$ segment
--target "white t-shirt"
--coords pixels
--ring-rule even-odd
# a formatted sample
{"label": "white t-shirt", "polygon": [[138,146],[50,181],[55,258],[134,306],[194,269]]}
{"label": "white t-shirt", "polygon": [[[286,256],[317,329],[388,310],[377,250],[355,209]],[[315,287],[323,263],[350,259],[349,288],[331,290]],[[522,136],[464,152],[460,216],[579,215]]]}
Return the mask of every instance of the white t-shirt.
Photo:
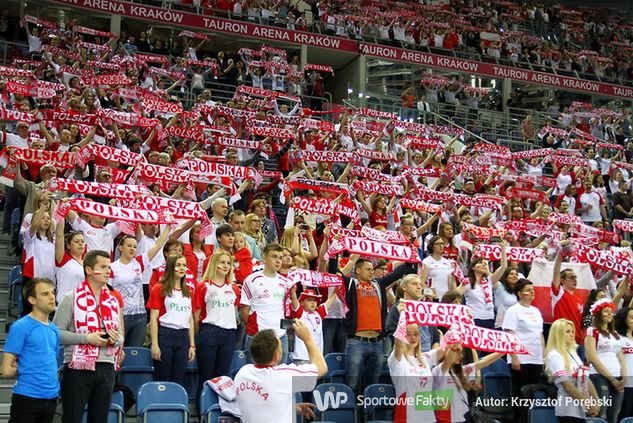
{"label": "white t-shirt", "polygon": [[114,239],[119,235],[121,231],[115,223],[111,223],[101,227],[97,227],[92,225],[78,217],[70,224],[74,230],[83,232],[86,243],[87,252],[94,250],[102,250],[107,252],[112,256],[114,249]]}
{"label": "white t-shirt", "polygon": [[55,279],[55,262],[54,264],[55,250],[54,243],[49,240],[45,237],[39,238],[37,234],[32,235],[27,231],[24,241],[25,262],[22,274],[26,276],[35,277],[43,277],[48,278],[53,282]]}
{"label": "white t-shirt", "polygon": [[[323,329],[322,331],[323,320],[327,315],[327,309],[325,304],[321,304],[312,312],[305,311],[299,304],[298,310],[293,310],[293,317],[303,320],[311,332],[312,336],[320,350],[323,351]],[[293,358],[296,360],[309,360],[309,355],[304,342],[296,336],[295,338],[295,346]]]}
{"label": "white t-shirt", "polygon": [[[398,361],[395,356],[395,351],[389,355],[387,362],[397,398],[409,398],[414,396],[418,392],[432,392],[433,386],[431,369],[437,365],[437,350],[433,350],[423,354],[424,363],[420,363],[418,359],[414,356],[404,356]],[[394,411],[397,416],[404,419],[409,422],[433,422],[435,419],[434,410],[416,410],[415,404],[411,404],[401,401],[397,403]]]}
{"label": "white t-shirt", "polygon": [[293,406],[294,393],[312,391],[316,385],[318,373],[315,364],[310,364],[297,366],[293,364],[272,366],[258,366],[249,364],[242,367],[237,374],[234,381],[236,388],[237,399],[242,415],[241,420],[245,423],[291,423],[295,421],[295,410]]}
{"label": "white t-shirt", "polygon": [[[590,337],[597,338],[596,347],[597,357],[606,369],[613,377],[621,377],[621,367],[617,355],[621,350],[620,340],[616,339],[614,335],[605,336],[597,331],[597,329],[593,327],[588,327],[586,337]],[[592,364],[590,367],[590,374],[599,374],[599,373]]]}
{"label": "white t-shirt", "polygon": [[443,257],[438,261],[430,255],[423,260],[422,264],[429,269],[427,279],[427,284],[429,288],[435,288],[438,298],[441,298],[449,289],[449,278],[454,268],[454,261]]}
{"label": "white t-shirt", "polygon": [[625,379],[625,387],[629,388],[633,388],[633,377],[629,376],[631,373],[631,369],[633,369],[633,341],[625,336],[621,336],[620,340],[620,344],[621,348],[623,354],[628,375]]}
{"label": "white t-shirt", "polygon": [[[513,331],[519,340],[532,354],[517,354],[518,359],[521,364],[543,364],[543,349],[541,341],[543,332],[543,319],[539,310],[535,307],[530,305],[526,307],[518,303],[506,309],[502,327],[505,330],[509,330]],[[508,355],[508,363],[511,363],[511,357]]]}
{"label": "white t-shirt", "polygon": [[483,289],[480,283],[476,284],[474,290],[468,282],[467,288],[464,294],[465,304],[470,307],[472,311],[473,319],[490,320],[494,319],[494,305],[492,299],[492,287],[489,283],[489,287],[491,291],[491,301],[487,302]]}
{"label": "white t-shirt", "polygon": [[85,278],[83,267],[83,265],[76,260],[70,255],[70,254],[65,253],[61,261],[55,263],[56,289],[56,299],[59,304],[66,293],[75,289],[82,283]]}
{"label": "white t-shirt", "polygon": [[513,294],[508,292],[503,284],[499,282],[496,289],[494,291],[494,304],[496,311],[495,328],[500,328],[502,327],[506,310],[511,307],[517,303],[517,297]]}
{"label": "white t-shirt", "polygon": [[587,211],[581,214],[581,219],[585,222],[592,222],[601,221],[602,219],[600,212],[601,196],[597,193],[592,191],[588,193],[586,192],[581,195],[579,199],[580,207],[585,207],[588,205],[592,206],[591,210],[587,210]]}
{"label": "white t-shirt", "polygon": [[203,310],[201,317],[201,323],[210,324],[227,329],[236,329],[237,325],[236,305],[237,295],[231,284],[226,284],[219,286],[213,283],[206,282],[198,285],[196,292],[194,303]]}
{"label": "white t-shirt", "polygon": [[557,195],[560,195],[564,194],[565,189],[568,185],[572,183],[572,177],[569,173],[565,174],[560,173],[556,178],[557,188]]}
{"label": "white t-shirt", "polygon": [[[161,251],[156,254],[149,264],[145,269],[142,275],[142,281],[144,285],[148,285],[152,275],[153,270],[159,268],[165,264],[165,259],[164,255]],[[153,239],[143,234],[138,241],[136,250],[137,254],[144,254],[148,252],[156,243],[156,239]]]}
{"label": "white t-shirt", "polygon": [[149,264],[149,260],[147,254],[143,254],[134,258],[127,264],[122,263],[119,259],[111,264],[110,282],[114,289],[120,292],[123,298],[124,304],[124,315],[132,315],[145,314],[145,308],[142,285],[142,275]]}
{"label": "white t-shirt", "polygon": [[[436,414],[444,414],[446,420],[454,423],[466,421],[464,417],[469,408],[467,392],[459,385],[459,381],[457,377],[451,377],[450,370],[446,372],[442,372],[442,366],[438,365],[432,369],[433,391],[441,391],[452,390],[453,394],[451,400],[449,409],[440,411],[436,410]],[[463,366],[463,374],[467,381],[474,380],[476,373],[476,369],[474,364]]]}
{"label": "white t-shirt", "polygon": [[169,297],[162,297],[160,294],[160,284],[152,288],[150,299],[148,302],[148,308],[153,309],[159,309],[159,322],[161,326],[167,327],[173,329],[189,329],[190,325],[190,319],[192,315],[192,298],[183,297],[181,290],[174,289]]}
{"label": "white t-shirt", "polygon": [[252,335],[263,329],[273,329],[278,337],[285,335],[285,330],[280,329],[280,320],[284,318],[284,306],[287,289],[289,284],[286,278],[278,274],[274,277],[269,277],[264,275],[263,270],[250,275],[244,280],[242,290],[241,301],[241,305],[251,306],[250,313],[247,324],[247,334]]}
{"label": "white t-shirt", "polygon": [[30,34],[27,34],[28,41],[29,47],[29,53],[37,52],[35,53],[37,53],[41,51],[42,45],[42,41],[39,36],[34,36]]}
{"label": "white t-shirt", "polygon": [[5,143],[6,147],[29,148],[29,143],[27,138],[22,138],[16,134],[5,132],[0,131],[0,140]]}
{"label": "white t-shirt", "polygon": [[567,391],[563,387],[562,382],[566,381],[570,381],[582,392],[587,392],[587,382],[589,379],[588,375],[583,377],[583,371],[582,362],[575,351],[569,353],[570,369],[566,369],[562,356],[557,350],[551,350],[546,357],[546,365],[554,378],[554,382],[558,390],[557,401],[555,405],[555,415],[560,416],[575,417],[585,419],[585,412],[583,408],[573,401],[567,401],[571,397]]}

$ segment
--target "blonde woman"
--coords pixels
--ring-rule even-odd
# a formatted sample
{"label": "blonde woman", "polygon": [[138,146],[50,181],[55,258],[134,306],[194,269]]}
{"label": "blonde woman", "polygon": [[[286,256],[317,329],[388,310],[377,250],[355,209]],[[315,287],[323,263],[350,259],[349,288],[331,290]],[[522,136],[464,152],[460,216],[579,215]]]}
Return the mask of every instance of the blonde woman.
{"label": "blonde woman", "polygon": [[49,210],[51,205],[41,201],[39,207],[34,213],[24,240],[24,249],[25,259],[22,273],[25,285],[28,280],[37,277],[55,280],[55,264],[54,227]]}
{"label": "blonde woman", "polygon": [[258,249],[261,257],[261,253],[264,249],[267,244],[266,238],[262,230],[262,221],[260,217],[254,213],[248,213],[245,218],[244,232],[255,240]]}
{"label": "blonde woman", "polygon": [[595,416],[599,413],[600,407],[596,405],[592,407],[584,407],[581,402],[588,400],[590,396],[597,399],[597,393],[589,377],[588,372],[576,351],[575,330],[574,324],[570,320],[564,319],[558,319],[552,325],[549,332],[545,353],[545,362],[548,373],[553,379],[558,391],[555,413],[559,422],[567,423],[584,422],[586,417]]}
{"label": "blonde woman", "polygon": [[237,301],[239,297],[239,290],[233,282],[234,278],[234,261],[232,255],[224,251],[219,251],[212,255],[201,281],[197,286],[194,297],[194,325],[197,336],[196,344],[198,365],[200,378],[200,389],[205,380],[220,376],[228,376],[235,345],[237,329]]}
{"label": "blonde woman", "polygon": [[[439,348],[426,353],[422,352],[421,343],[420,328],[416,323],[406,326],[406,336],[408,344],[394,337],[394,348],[387,360],[388,366],[397,398],[403,397],[407,398],[414,396],[418,392],[431,392],[433,387],[432,378],[432,368],[437,365],[444,355],[443,351]],[[434,410],[419,410],[412,404],[400,403],[395,407],[393,421],[399,423],[435,421]],[[404,308],[404,302],[401,302],[398,307],[401,313]]]}
{"label": "blonde woman", "polygon": [[301,255],[303,257],[308,261],[312,260],[318,256],[318,252],[312,232],[307,224],[300,224],[297,226],[292,226],[285,229],[280,242],[281,245],[290,249],[293,256]]}

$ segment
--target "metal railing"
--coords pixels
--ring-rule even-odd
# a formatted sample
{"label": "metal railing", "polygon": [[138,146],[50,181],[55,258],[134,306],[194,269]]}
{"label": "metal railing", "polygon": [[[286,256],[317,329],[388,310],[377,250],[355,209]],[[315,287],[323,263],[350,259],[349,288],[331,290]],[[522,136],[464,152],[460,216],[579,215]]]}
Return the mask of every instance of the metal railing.
{"label": "metal railing", "polygon": [[0,40],[0,62],[3,66],[10,65],[12,60],[15,58],[20,58],[28,56],[29,47],[27,43],[12,42],[3,40]]}

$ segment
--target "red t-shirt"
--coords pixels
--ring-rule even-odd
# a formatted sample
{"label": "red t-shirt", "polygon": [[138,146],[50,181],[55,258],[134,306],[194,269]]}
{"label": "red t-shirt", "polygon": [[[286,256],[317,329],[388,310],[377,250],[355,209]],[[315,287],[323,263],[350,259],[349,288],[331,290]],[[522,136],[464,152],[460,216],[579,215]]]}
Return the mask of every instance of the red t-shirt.
{"label": "red t-shirt", "polygon": [[554,320],[564,318],[573,322],[575,329],[575,334],[576,342],[580,345],[584,345],[584,334],[581,323],[582,321],[582,313],[584,304],[584,300],[579,290],[575,290],[573,294],[571,294],[560,286],[557,290],[553,285],[551,288],[551,292],[553,307]]}

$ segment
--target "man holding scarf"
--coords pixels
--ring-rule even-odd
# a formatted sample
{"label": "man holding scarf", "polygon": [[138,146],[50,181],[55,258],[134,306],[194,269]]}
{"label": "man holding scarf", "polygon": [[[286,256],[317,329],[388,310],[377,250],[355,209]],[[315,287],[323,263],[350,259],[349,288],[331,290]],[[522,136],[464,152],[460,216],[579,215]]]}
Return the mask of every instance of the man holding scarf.
{"label": "man holding scarf", "polygon": [[63,412],[62,423],[80,423],[87,404],[87,415],[89,423],[106,423],[113,390],[116,360],[123,344],[123,315],[118,301],[106,285],[110,274],[110,256],[106,251],[94,250],[86,254],[83,264],[86,280],[74,290],[67,293],[61,300],[54,322],[60,330],[61,342],[65,347],[63,376],[61,387]]}

